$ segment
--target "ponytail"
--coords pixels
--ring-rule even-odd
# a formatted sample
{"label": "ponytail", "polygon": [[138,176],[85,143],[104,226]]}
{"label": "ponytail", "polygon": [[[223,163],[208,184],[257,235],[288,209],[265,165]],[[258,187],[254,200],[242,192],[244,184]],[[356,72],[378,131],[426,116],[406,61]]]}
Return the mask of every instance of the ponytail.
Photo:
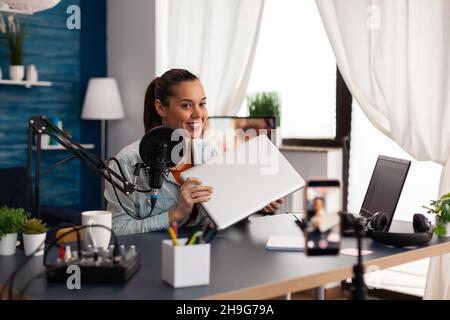
{"label": "ponytail", "polygon": [[145,129],[145,133],[156,127],[162,125],[162,118],[157,112],[155,106],[156,97],[155,96],[155,90],[157,81],[161,78],[157,77],[150,83],[148,87],[145,95],[144,110],[143,118]]}

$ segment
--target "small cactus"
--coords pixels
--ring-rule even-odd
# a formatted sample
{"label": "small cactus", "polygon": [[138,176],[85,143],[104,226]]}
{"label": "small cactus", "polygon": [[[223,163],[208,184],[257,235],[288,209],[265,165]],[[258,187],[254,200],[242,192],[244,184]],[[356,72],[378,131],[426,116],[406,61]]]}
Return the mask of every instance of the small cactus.
{"label": "small cactus", "polygon": [[22,230],[24,234],[40,234],[44,233],[48,230],[46,224],[46,223],[41,222],[43,221],[35,218],[33,218],[25,221],[23,225]]}

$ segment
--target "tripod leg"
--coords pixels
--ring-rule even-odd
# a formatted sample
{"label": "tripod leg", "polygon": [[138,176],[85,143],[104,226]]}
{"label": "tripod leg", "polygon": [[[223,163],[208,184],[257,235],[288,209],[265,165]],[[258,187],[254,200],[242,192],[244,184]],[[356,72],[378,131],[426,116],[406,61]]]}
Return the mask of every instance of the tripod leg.
{"label": "tripod leg", "polygon": [[323,286],[319,286],[321,287],[314,288],[314,299],[317,300],[325,300],[325,287]]}
{"label": "tripod leg", "polygon": [[353,287],[352,292],[352,300],[364,300],[365,298],[365,294],[364,273],[364,269],[363,265],[355,265],[353,269],[355,277],[352,280]]}

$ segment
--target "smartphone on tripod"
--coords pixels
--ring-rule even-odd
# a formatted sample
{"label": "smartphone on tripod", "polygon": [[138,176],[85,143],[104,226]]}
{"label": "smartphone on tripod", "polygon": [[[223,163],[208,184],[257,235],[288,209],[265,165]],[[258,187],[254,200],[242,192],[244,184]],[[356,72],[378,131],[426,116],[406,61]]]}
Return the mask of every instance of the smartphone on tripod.
{"label": "smartphone on tripod", "polygon": [[336,255],[339,253],[342,239],[341,216],[341,190],[339,180],[329,179],[315,179],[306,181],[305,194],[305,227],[304,231],[305,241],[305,255]]}

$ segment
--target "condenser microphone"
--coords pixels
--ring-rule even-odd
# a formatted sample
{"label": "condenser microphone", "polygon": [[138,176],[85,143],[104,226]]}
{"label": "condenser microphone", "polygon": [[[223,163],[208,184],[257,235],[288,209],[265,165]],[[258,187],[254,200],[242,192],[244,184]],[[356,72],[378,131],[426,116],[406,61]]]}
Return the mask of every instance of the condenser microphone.
{"label": "condenser microphone", "polygon": [[181,133],[171,128],[161,126],[153,129],[146,133],[140,142],[139,151],[140,156],[144,163],[140,166],[144,168],[149,180],[151,205],[152,211],[155,206],[157,201],[159,191],[162,187],[163,183],[163,177],[169,169],[175,167],[183,158],[186,145],[186,141]]}

